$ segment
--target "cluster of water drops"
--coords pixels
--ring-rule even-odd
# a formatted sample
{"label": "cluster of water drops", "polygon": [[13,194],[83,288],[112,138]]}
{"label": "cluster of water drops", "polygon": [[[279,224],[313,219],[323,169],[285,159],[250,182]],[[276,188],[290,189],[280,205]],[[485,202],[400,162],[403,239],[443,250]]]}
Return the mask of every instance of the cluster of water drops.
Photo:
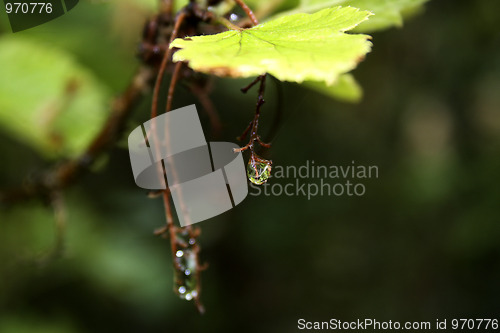
{"label": "cluster of water drops", "polygon": [[174,265],[175,269],[174,276],[174,288],[179,297],[188,301],[195,299],[199,296],[198,287],[199,289],[199,279],[198,272],[199,268],[198,263],[198,247],[196,243],[196,239],[190,235],[189,231],[185,229],[180,229],[177,234],[177,241],[178,247],[174,254]]}

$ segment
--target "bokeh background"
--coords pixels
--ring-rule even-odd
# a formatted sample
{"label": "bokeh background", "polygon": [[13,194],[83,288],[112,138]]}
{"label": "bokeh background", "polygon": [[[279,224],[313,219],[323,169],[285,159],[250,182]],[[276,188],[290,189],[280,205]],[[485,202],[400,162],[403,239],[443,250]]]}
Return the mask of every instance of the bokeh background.
{"label": "bokeh background", "polygon": [[[500,318],[500,34],[500,3],[496,1],[435,0],[428,3],[424,12],[405,22],[404,28],[373,33],[374,50],[354,73],[366,91],[360,104],[346,104],[293,84],[269,85],[261,123],[265,134],[281,104],[282,116],[268,156],[277,165],[302,165],[308,160],[320,165],[378,165],[379,178],[364,181],[367,193],[361,197],[321,197],[251,196],[230,212],[201,223],[201,259],[210,265],[202,274],[202,299],[207,312],[200,316],[190,302],[182,301],[172,292],[172,262],[169,243],[151,233],[165,222],[161,199],[151,200],[133,182],[125,139],[121,141],[91,170],[63,193],[67,217],[63,254],[50,257],[57,236],[52,207],[36,200],[0,207],[0,332],[290,332],[297,331],[297,319],[328,321],[332,317],[343,321],[372,318],[382,321],[431,321],[448,318]],[[12,35],[4,16],[0,16],[0,44],[13,38],[58,52],[91,75],[106,101],[123,90],[138,65],[135,52],[143,22],[151,15],[154,3],[143,6],[131,1],[111,3],[82,3],[67,15],[37,28]],[[3,117],[0,126],[0,188],[17,186],[53,163],[56,157],[47,155],[30,139],[10,129]],[[250,82],[216,79],[212,97],[225,128],[220,141],[234,141],[252,117],[256,94],[241,95],[238,88]],[[41,70],[37,81],[18,78],[24,93],[1,98],[21,99],[41,89],[52,78]],[[134,113],[128,124],[131,129],[149,118],[150,94]],[[180,107],[197,101],[181,87],[174,105]],[[95,119],[82,118],[78,130],[95,132]],[[1,63],[0,76],[12,65]],[[26,69],[26,77],[32,77],[36,67]],[[206,133],[210,130],[204,118]]]}

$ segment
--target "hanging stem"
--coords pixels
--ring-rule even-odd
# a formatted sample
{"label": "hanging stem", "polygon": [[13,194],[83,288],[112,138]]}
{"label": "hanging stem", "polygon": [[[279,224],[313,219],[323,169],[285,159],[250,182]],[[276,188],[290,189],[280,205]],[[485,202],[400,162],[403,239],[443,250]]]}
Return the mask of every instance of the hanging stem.
{"label": "hanging stem", "polygon": [[[153,93],[152,105],[151,118],[155,118],[158,113],[157,111],[159,95],[161,85],[165,71],[173,50],[169,47],[165,53],[161,63],[155,85]],[[186,16],[187,15],[185,9],[178,14],[169,43],[169,46],[172,41],[176,38],[179,32],[180,27]]]}
{"label": "hanging stem", "polygon": [[[155,234],[170,237],[171,250],[174,267],[174,291],[182,298],[188,300],[193,300],[200,314],[204,312],[204,308],[200,300],[201,289],[200,278],[200,272],[203,268],[199,263],[199,259],[198,255],[200,248],[196,241],[200,233],[199,228],[194,228],[190,225],[183,228],[175,226],[170,199],[170,192],[168,188],[161,192],[165,209],[166,221],[166,225],[162,228],[156,231]],[[153,95],[153,102],[151,116],[154,120],[157,116],[159,94],[162,80],[167,66],[173,51],[169,47],[163,58],[159,71]],[[175,65],[168,91],[165,112],[172,111],[173,100],[176,86],[184,63],[180,62]],[[181,24],[188,14],[186,9],[183,9],[178,16],[171,36],[169,45],[178,35]],[[152,125],[152,133],[155,140],[158,140],[156,123],[153,121]],[[165,177],[166,173],[163,165],[158,165],[158,172]],[[181,209],[184,214],[185,209],[181,201]],[[168,138],[165,143],[168,147],[169,142]],[[175,169],[173,169],[174,177],[175,180]],[[168,186],[166,178],[165,182]]]}
{"label": "hanging stem", "polygon": [[240,89],[243,93],[247,93],[251,88],[261,80],[261,76],[258,76],[257,78],[253,80],[250,84],[245,87]]}
{"label": "hanging stem", "polygon": [[236,152],[241,152],[250,149],[251,152],[254,153],[254,142],[257,141],[262,147],[269,148],[270,144],[263,142],[258,134],[258,127],[259,123],[260,111],[262,106],[265,102],[264,97],[265,90],[265,86],[267,74],[265,74],[260,76],[255,80],[248,86],[242,89],[245,92],[253,86],[260,81],[260,83],[255,113],[254,118],[251,123],[239,138],[244,138],[250,130],[250,138],[248,143],[243,147],[233,150]]}
{"label": "hanging stem", "polygon": [[[258,134],[258,127],[261,107],[265,102],[264,98],[265,86],[267,74],[263,74],[258,77],[247,86],[241,89],[242,93],[247,93],[253,86],[260,82],[255,113],[253,120],[240,137],[240,139],[245,138],[250,130],[250,139],[247,145],[238,149],[234,149],[235,152],[241,152],[249,149],[251,153],[249,164],[253,166],[252,167],[257,170],[256,165],[259,164],[265,164],[269,169],[268,173],[269,173],[272,162],[261,158],[255,153],[255,148],[254,143],[258,142],[262,147],[269,148],[270,144],[263,142]],[[259,23],[256,17],[250,8],[245,4],[243,0],[235,0],[236,3],[243,9],[254,25],[258,25]],[[255,178],[261,177],[260,172],[256,171],[255,176],[250,177],[250,180],[255,183]],[[266,181],[263,180],[261,184]]]}
{"label": "hanging stem", "polygon": [[183,65],[183,62],[178,62],[175,67],[174,71],[172,75],[171,82],[169,87],[167,99],[166,108],[165,112],[168,112],[172,110],[172,106],[173,98],[177,82],[178,82],[179,76],[180,71]]}
{"label": "hanging stem", "polygon": [[250,124],[243,133],[241,137],[245,137],[250,131],[250,138],[248,143],[243,147],[234,150],[234,152],[241,152],[246,150],[250,150],[250,157],[247,169],[248,180],[257,185],[261,185],[265,183],[270,176],[271,171],[272,161],[264,159],[258,156],[255,151],[255,141],[262,147],[269,148],[270,144],[263,142],[258,134],[258,128],[261,108],[265,102],[264,98],[265,86],[267,74],[265,74],[260,76],[246,87],[241,90],[245,93],[258,82],[260,82],[254,118]]}
{"label": "hanging stem", "polygon": [[[200,273],[203,268],[199,263],[199,255],[200,248],[196,241],[200,233],[199,228],[194,228],[189,224],[184,227],[178,227],[173,224],[173,217],[170,200],[170,192],[168,188],[162,192],[167,221],[164,232],[168,232],[170,237],[171,249],[175,272],[174,291],[182,298],[189,300],[193,299],[197,308],[200,313],[204,313],[204,308],[200,300],[201,290]],[[166,107],[166,112],[172,111],[172,105],[175,89],[183,62],[177,63],[173,73],[168,92]],[[186,220],[190,220],[183,202],[181,189],[179,189],[180,209]],[[175,183],[176,176],[175,167],[172,165],[172,172]],[[168,138],[166,144],[168,148],[169,143]]]}
{"label": "hanging stem", "polygon": [[[199,264],[199,256],[200,248],[196,241],[197,237],[201,234],[199,228],[193,228],[189,225],[183,228],[175,226],[173,222],[173,218],[172,207],[169,196],[169,190],[163,191],[163,200],[167,222],[165,227],[156,233],[166,236],[167,232],[170,237],[172,259],[174,268],[174,292],[180,296],[187,300],[193,300],[199,313],[203,314],[205,310],[200,300],[201,291],[200,272],[206,268]],[[194,271],[189,270],[194,266]]]}

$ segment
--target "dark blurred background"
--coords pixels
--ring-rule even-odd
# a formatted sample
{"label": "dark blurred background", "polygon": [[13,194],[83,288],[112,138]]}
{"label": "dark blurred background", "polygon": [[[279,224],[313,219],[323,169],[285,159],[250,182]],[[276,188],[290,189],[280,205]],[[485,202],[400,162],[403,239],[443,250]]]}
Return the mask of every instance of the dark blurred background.
{"label": "dark blurred background", "polygon": [[[333,317],[345,321],[368,318],[384,321],[431,321],[448,318],[500,318],[500,33],[500,1],[430,0],[424,12],[405,22],[404,27],[373,33],[374,50],[354,73],[366,93],[360,104],[341,103],[296,85],[270,83],[261,121],[263,133],[267,132],[280,105],[278,96],[282,93],[282,117],[269,154],[275,165],[304,165],[308,159],[318,165],[378,165],[379,178],[360,181],[367,187],[364,197],[324,197],[250,196],[232,211],[201,223],[201,259],[210,265],[202,274],[202,299],[207,313],[199,315],[192,303],[180,300],[172,291],[173,270],[169,242],[152,235],[153,230],[165,223],[161,199],[152,200],[134,184],[125,139],[109,152],[105,161],[64,192],[67,220],[63,254],[55,259],[47,259],[56,237],[53,209],[36,200],[1,209],[0,216],[0,332],[257,332],[297,332],[297,319],[326,321]],[[52,22],[15,35],[66,50],[82,65],[92,70],[113,95],[123,90],[138,64],[134,54],[147,10],[131,10],[131,3],[94,5],[82,2],[77,9]],[[234,141],[252,117],[256,92],[243,95],[238,90],[251,80],[216,80],[213,97],[225,130],[219,141]],[[50,161],[8,131],[0,131],[0,183],[2,188],[19,185],[28,176],[50,165]],[[130,119],[130,129],[149,118],[149,96]],[[197,101],[180,87],[175,106],[180,107]],[[11,34],[4,21],[2,38]],[[37,82],[25,88],[37,90]],[[291,180],[270,179],[282,184]]]}

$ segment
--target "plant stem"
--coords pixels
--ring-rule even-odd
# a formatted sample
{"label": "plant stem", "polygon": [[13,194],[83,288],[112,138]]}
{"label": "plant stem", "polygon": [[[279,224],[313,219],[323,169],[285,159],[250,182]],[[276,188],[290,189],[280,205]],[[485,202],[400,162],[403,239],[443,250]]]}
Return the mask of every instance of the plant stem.
{"label": "plant stem", "polygon": [[254,13],[253,12],[246,4],[243,0],[235,0],[236,3],[244,10],[246,14],[250,19],[251,20],[253,25],[258,25],[259,23]]}
{"label": "plant stem", "polygon": [[[158,105],[158,101],[161,84],[168,63],[173,49],[169,47],[165,53],[161,63],[155,85],[153,93],[152,105],[151,118],[155,118],[158,114],[157,109]],[[172,41],[176,38],[179,32],[180,27],[186,16],[186,10],[182,10],[177,17],[172,33],[169,44],[170,45]]]}
{"label": "plant stem", "polygon": [[166,108],[165,112],[168,112],[172,110],[173,96],[174,96],[175,88],[179,78],[179,74],[181,69],[183,65],[183,62],[178,62],[175,67],[174,71],[172,75],[171,82],[169,87],[167,99]]}
{"label": "plant stem", "polygon": [[258,94],[255,114],[253,120],[250,125],[243,133],[239,138],[244,138],[250,130],[250,137],[249,142],[245,146],[238,149],[234,149],[235,152],[240,152],[244,151],[248,149],[254,154],[254,144],[256,140],[261,146],[266,148],[270,148],[270,144],[264,143],[258,134],[258,127],[259,123],[260,111],[262,106],[265,102],[264,97],[265,90],[265,86],[267,74],[265,74],[260,76],[255,80],[248,86],[242,89],[245,92],[255,84],[260,81],[259,91]]}

